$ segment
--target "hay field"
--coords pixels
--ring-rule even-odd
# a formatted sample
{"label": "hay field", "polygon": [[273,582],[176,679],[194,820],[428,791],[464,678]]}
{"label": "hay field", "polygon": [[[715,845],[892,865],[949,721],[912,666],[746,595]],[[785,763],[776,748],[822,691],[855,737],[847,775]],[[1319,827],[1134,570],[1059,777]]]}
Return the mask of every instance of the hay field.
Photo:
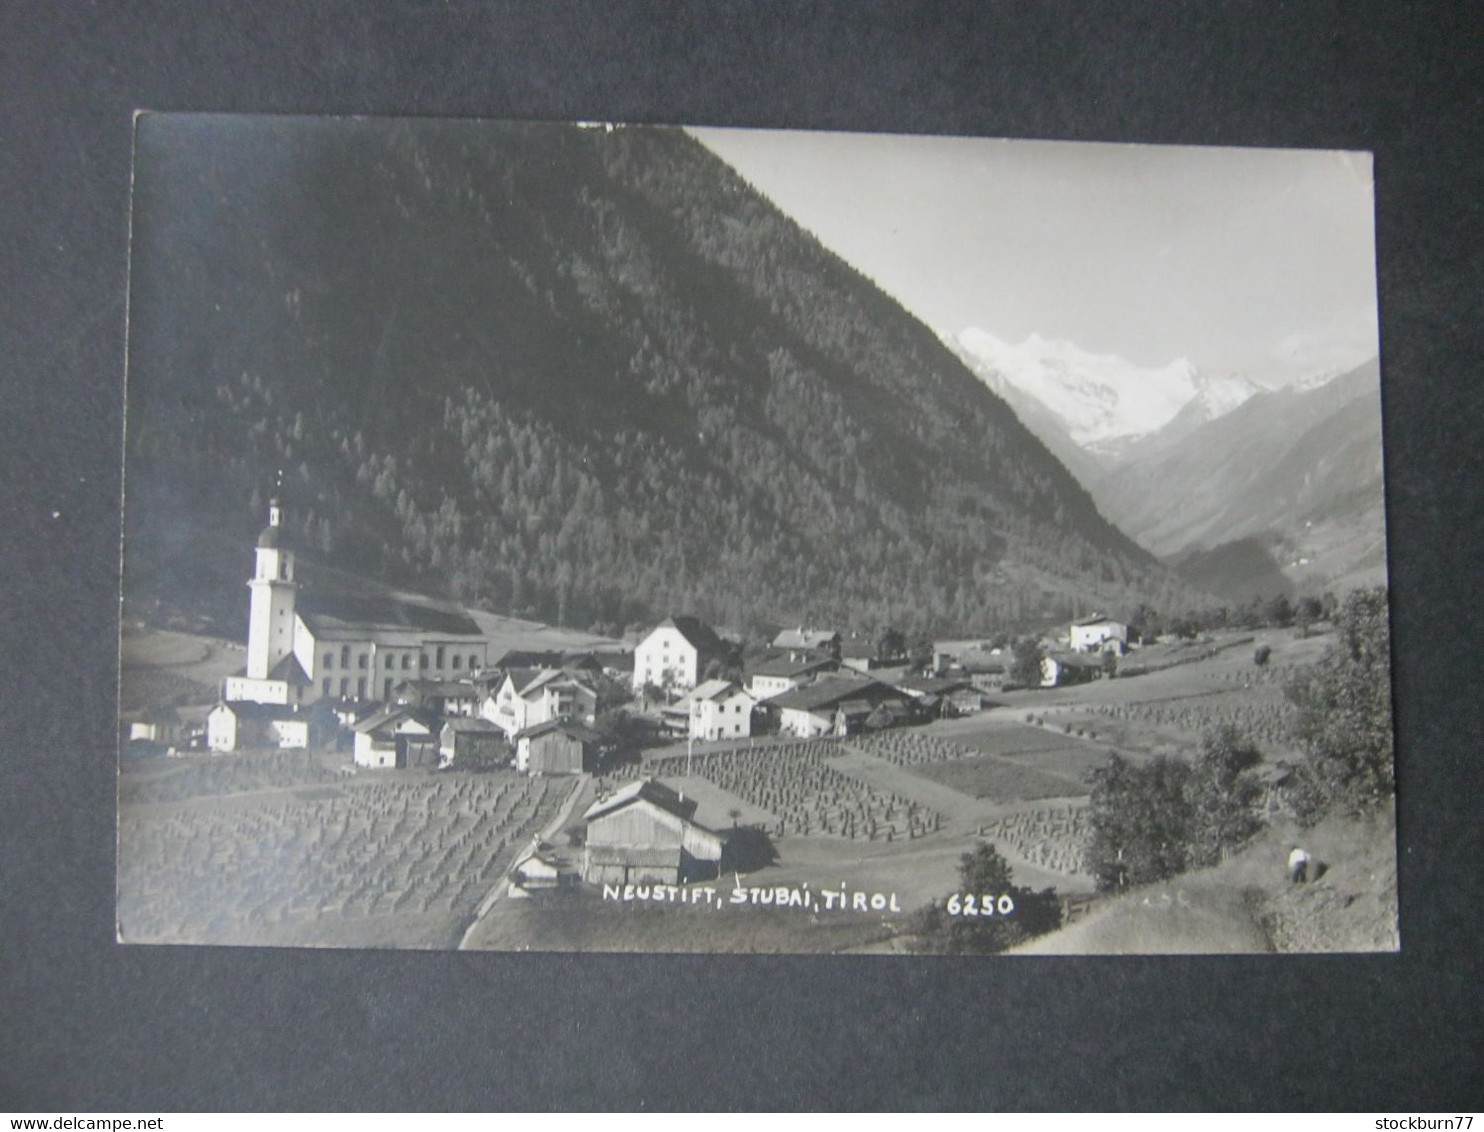
{"label": "hay field", "polygon": [[[362,775],[333,784],[310,772],[297,785],[263,788],[264,763],[245,759],[234,777],[236,758],[221,760],[227,776],[211,780],[221,793],[168,793],[173,800],[121,804],[119,822],[118,919],[120,939],[126,942],[215,943],[251,945],[453,947],[479,903],[521,849],[552,819],[572,785],[571,781],[522,778],[512,774],[440,775],[395,772],[377,777]],[[151,797],[148,787],[131,791],[130,774],[123,774],[121,796]]]}
{"label": "hay field", "polygon": [[[688,762],[691,773],[777,817],[777,823],[769,831],[774,837],[823,835],[870,841],[911,840],[939,829],[942,817],[931,809],[898,792],[879,789],[828,764],[843,751],[838,739],[817,739],[698,755]],[[654,760],[649,769],[659,776],[681,776],[687,772],[687,760],[683,756]]]}

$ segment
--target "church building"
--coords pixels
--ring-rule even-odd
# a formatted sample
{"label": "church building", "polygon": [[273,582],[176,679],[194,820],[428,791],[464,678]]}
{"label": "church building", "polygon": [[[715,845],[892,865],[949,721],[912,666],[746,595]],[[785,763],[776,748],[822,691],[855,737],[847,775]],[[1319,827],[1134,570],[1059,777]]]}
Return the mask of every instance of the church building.
{"label": "church building", "polygon": [[225,679],[224,700],[291,705],[307,704],[323,698],[392,700],[395,686],[412,679],[450,681],[478,673],[490,662],[490,640],[474,619],[457,606],[424,600],[338,593],[301,592],[295,577],[295,555],[278,498],[270,502],[268,524],[258,537],[250,589],[247,665],[242,672]]}

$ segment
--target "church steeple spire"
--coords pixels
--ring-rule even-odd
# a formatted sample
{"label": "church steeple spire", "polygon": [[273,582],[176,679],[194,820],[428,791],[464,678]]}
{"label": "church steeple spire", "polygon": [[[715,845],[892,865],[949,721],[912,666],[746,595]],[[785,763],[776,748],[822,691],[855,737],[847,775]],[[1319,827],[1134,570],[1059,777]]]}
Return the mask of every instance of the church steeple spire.
{"label": "church steeple spire", "polygon": [[282,475],[280,471],[274,495],[269,504],[267,525],[259,535],[256,546],[254,575],[249,584],[251,595],[249,620],[247,677],[265,680],[279,662],[293,651],[296,592],[294,553],[283,524]]}

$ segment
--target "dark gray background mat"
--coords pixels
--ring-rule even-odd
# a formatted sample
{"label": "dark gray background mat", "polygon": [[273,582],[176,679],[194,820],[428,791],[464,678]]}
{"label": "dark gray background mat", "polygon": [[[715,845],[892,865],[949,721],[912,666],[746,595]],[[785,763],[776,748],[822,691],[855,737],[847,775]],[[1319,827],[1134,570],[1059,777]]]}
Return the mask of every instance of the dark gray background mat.
{"label": "dark gray background mat", "polygon": [[[43,1111],[398,1108],[1266,1108],[1445,1109],[1478,1104],[1481,1054],[1479,629],[1481,349],[1484,52],[1471,5],[755,3],[186,3],[0,3],[0,871],[0,1108]],[[113,944],[114,787],[118,540],[131,111],[135,108],[592,119],[1158,142],[1374,149],[1398,710],[1403,954],[1379,957],[956,959],[494,955],[122,947]]]}

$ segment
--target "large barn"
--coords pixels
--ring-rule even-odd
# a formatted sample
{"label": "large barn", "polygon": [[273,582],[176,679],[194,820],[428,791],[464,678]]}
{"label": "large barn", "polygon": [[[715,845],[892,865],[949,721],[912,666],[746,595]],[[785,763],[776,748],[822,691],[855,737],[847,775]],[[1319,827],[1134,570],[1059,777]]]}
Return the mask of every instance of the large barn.
{"label": "large barn", "polygon": [[629,784],[607,798],[593,802],[584,815],[587,831],[582,878],[593,884],[649,883],[678,884],[717,876],[723,866],[724,842],[721,836],[692,820],[697,805],[657,780],[649,779]]}

